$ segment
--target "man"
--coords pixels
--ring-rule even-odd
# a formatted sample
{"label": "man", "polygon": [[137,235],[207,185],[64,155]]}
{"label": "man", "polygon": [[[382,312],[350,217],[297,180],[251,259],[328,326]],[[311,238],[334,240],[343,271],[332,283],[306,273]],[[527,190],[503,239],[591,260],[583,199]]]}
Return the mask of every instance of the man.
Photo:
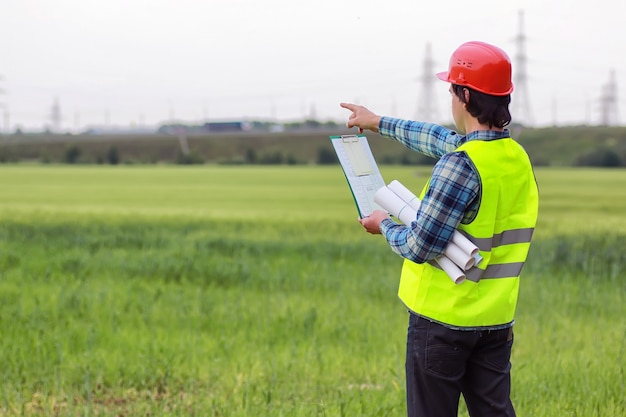
{"label": "man", "polygon": [[[472,417],[515,416],[510,396],[510,358],[513,341],[513,323],[518,294],[520,272],[527,256],[538,212],[538,191],[531,164],[523,148],[511,138],[506,126],[512,121],[508,108],[512,89],[510,59],[503,50],[482,42],[467,42],[460,46],[451,57],[448,71],[436,75],[450,84],[452,114],[459,133],[435,124],[379,116],[362,106],[346,103],[340,105],[352,111],[346,126],[375,132],[398,141],[409,148],[438,159],[432,171],[432,175],[421,194],[422,203],[415,220],[409,225],[397,224],[381,209],[359,220],[368,233],[384,235],[393,251],[405,258],[400,279],[399,296],[409,310],[406,363],[408,417],[456,417],[461,393]],[[434,260],[443,253],[457,229],[479,247],[483,261],[466,272],[467,280],[456,285]]]}

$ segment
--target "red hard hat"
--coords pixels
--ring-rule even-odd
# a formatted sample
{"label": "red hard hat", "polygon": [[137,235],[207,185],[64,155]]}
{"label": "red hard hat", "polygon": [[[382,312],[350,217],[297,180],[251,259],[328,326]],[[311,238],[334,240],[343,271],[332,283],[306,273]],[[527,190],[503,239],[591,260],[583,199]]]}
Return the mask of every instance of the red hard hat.
{"label": "red hard hat", "polygon": [[513,90],[511,62],[507,54],[500,48],[483,42],[473,41],[464,43],[455,50],[450,59],[448,71],[435,74],[439,79],[451,83],[469,87],[480,92],[490,95],[503,96],[510,94]]}

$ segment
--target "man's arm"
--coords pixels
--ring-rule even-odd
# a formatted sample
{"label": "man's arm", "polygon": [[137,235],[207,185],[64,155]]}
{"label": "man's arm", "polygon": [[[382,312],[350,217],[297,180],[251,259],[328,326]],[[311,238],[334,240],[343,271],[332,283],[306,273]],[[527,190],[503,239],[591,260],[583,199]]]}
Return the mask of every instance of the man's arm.
{"label": "man's arm", "polygon": [[461,143],[463,136],[457,134],[456,132],[439,125],[431,123],[406,120],[388,117],[381,117],[379,124],[379,135],[388,137],[401,143],[407,148],[437,159],[450,152],[454,151]]}
{"label": "man's arm", "polygon": [[370,130],[383,136],[391,138],[400,142],[408,148],[437,159],[449,152],[454,151],[461,143],[464,137],[451,130],[439,125],[423,122],[412,121],[380,116],[370,111],[366,107],[349,103],[340,103],[340,106],[352,112],[346,124],[347,128],[358,127],[360,134],[365,130]]}

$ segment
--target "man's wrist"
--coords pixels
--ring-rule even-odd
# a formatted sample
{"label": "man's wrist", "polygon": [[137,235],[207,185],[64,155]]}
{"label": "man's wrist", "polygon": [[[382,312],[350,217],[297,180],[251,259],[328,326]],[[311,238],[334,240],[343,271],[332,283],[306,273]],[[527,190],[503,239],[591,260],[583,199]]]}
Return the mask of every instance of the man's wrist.
{"label": "man's wrist", "polygon": [[399,119],[394,118],[387,116],[383,116],[379,118],[378,129],[380,135],[388,137],[393,137]]}
{"label": "man's wrist", "polygon": [[388,217],[386,218],[385,218],[380,222],[379,227],[381,234],[385,235],[386,233],[389,229],[397,224],[394,220],[389,217]]}

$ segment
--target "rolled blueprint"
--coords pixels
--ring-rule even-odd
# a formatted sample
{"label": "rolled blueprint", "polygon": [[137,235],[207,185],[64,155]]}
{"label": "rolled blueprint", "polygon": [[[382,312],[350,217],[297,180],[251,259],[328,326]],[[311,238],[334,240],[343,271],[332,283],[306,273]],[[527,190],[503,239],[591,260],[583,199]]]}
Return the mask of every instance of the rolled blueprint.
{"label": "rolled blueprint", "polygon": [[[465,276],[464,271],[468,270],[479,263],[483,259],[479,254],[479,248],[463,235],[459,231],[455,231],[451,241],[445,249],[443,254],[435,260],[439,265],[454,282],[458,284],[465,280]],[[400,220],[403,224],[410,225],[417,217],[417,212],[421,204],[419,198],[395,179],[387,186],[382,187],[377,190],[374,196],[374,202]]]}
{"label": "rolled blueprint", "polygon": [[393,181],[389,183],[387,187],[392,190],[395,194],[417,211],[420,208],[421,202],[418,197],[414,194],[407,188],[397,180],[393,180]]}
{"label": "rolled blueprint", "polygon": [[452,280],[455,284],[459,284],[463,282],[466,278],[465,274],[459,268],[451,259],[444,255],[442,255],[435,259],[439,265],[442,269]]}
{"label": "rolled blueprint", "polygon": [[381,206],[391,214],[397,218],[403,223],[407,225],[410,225],[412,221],[415,221],[417,216],[417,211],[411,207],[408,203],[404,201],[388,187],[382,187],[374,194],[374,202]]}
{"label": "rolled blueprint", "polygon": [[[391,190],[406,203],[417,211],[419,210],[421,203],[418,197],[397,180],[394,180],[389,183],[387,187]],[[465,252],[470,254],[474,258],[479,252],[479,248],[463,235],[456,230],[453,235],[453,242]],[[473,266],[475,261],[472,261],[472,265],[465,269],[468,269]],[[411,224],[406,222],[402,222],[406,224]],[[477,259],[482,259],[481,257],[477,257]]]}
{"label": "rolled blueprint", "polygon": [[457,231],[453,235],[452,242],[462,249],[464,252],[468,253],[473,257],[477,255],[480,249],[475,245],[468,239],[464,235]]}
{"label": "rolled blueprint", "polygon": [[446,248],[444,254],[458,266],[464,271],[469,269],[475,265],[475,259],[472,254],[466,252],[452,241],[451,241]]}

